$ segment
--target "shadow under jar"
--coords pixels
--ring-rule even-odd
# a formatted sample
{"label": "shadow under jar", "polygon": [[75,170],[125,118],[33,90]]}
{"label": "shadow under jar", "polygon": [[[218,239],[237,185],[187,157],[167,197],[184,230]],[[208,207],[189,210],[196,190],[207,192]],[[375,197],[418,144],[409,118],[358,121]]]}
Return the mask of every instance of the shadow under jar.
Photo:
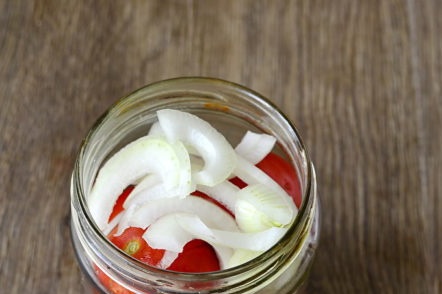
{"label": "shadow under jar", "polygon": [[[286,117],[269,101],[255,92],[239,85],[220,80],[208,78],[176,78],[155,83],[138,90],[118,101],[96,122],[82,143],[73,171],[71,186],[71,234],[75,252],[85,277],[84,284],[93,293],[115,293],[108,287],[104,286],[97,275],[98,272],[103,273],[120,289],[124,289],[128,293],[299,293],[307,278],[317,245],[319,234],[319,201],[317,197],[315,172],[298,132]],[[296,169],[300,183],[302,203],[296,216],[283,238],[270,249],[257,257],[239,266],[214,272],[204,273],[184,273],[165,270],[150,266],[131,257],[112,244],[96,225],[88,209],[88,197],[99,169],[110,156],[130,142],[147,134],[150,127],[156,120],[156,111],[165,108],[176,109],[194,114],[207,121],[222,133],[233,146],[237,144],[247,130],[270,134],[278,140],[273,151],[279,154]]]}

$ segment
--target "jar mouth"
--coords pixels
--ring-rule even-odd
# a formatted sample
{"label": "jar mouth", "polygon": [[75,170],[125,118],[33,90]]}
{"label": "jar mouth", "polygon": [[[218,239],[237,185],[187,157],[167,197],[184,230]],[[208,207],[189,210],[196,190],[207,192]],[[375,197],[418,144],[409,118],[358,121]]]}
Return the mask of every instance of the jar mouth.
{"label": "jar mouth", "polygon": [[[272,102],[267,98],[256,92],[241,85],[228,81],[216,78],[206,77],[178,77],[152,83],[142,87],[119,99],[112,105],[99,117],[90,130],[81,144],[75,164],[72,179],[72,185],[75,186],[78,198],[72,201],[80,207],[81,214],[85,217],[88,228],[92,233],[107,250],[115,252],[115,256],[118,260],[117,263],[126,264],[131,264],[131,268],[141,273],[148,273],[166,278],[197,281],[205,281],[216,280],[230,277],[242,272],[252,270],[265,261],[271,259],[285,247],[289,243],[293,242],[294,238],[298,238],[306,221],[306,216],[309,212],[309,204],[312,200],[312,179],[314,178],[313,171],[309,155],[296,127],[280,109]],[[191,273],[172,271],[149,265],[138,260],[126,254],[115,246],[104,234],[98,227],[89,211],[87,203],[87,198],[82,181],[83,177],[82,172],[82,161],[85,155],[86,150],[86,146],[90,143],[95,132],[103,123],[113,110],[130,98],[141,94],[148,89],[155,90],[167,89],[172,85],[179,84],[217,85],[220,87],[227,88],[235,92],[245,94],[276,115],[290,128],[290,133],[296,141],[299,151],[303,153],[305,177],[305,187],[302,193],[302,201],[296,216],[285,235],[272,247],[255,258],[237,266],[212,272],[196,273]],[[192,95],[192,91],[189,91],[189,95]]]}

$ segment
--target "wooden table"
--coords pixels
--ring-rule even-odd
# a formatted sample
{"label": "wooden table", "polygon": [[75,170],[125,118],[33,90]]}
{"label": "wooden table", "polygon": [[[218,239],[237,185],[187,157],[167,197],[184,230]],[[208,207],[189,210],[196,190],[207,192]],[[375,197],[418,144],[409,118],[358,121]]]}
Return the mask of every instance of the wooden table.
{"label": "wooden table", "polygon": [[218,77],[245,85],[272,99],[298,126],[316,166],[323,211],[321,243],[308,288],[308,293],[442,293],[442,154],[442,0],[379,0],[223,1],[20,1],[0,1],[0,293],[81,293],[80,272],[72,251],[68,225],[70,209],[69,180],[79,143],[97,117],[118,98],[150,82],[173,77],[194,75]]}

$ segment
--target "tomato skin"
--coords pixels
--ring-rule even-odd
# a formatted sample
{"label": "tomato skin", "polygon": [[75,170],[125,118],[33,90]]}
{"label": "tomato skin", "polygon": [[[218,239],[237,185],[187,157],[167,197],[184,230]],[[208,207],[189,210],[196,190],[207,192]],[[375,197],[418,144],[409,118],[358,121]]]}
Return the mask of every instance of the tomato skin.
{"label": "tomato skin", "polygon": [[298,176],[295,168],[280,156],[274,153],[269,153],[264,159],[259,162],[256,166],[262,170],[281,186],[293,199],[296,205],[299,209],[302,201],[302,197],[300,185]]}
{"label": "tomato skin", "polygon": [[167,269],[170,270],[179,272],[196,273],[209,272],[216,271],[220,270],[220,266],[218,258],[212,246],[204,241],[198,239],[194,239],[185,245],[182,252]]}
{"label": "tomato skin", "polygon": [[115,235],[116,231],[116,228],[110,233],[108,237],[111,242],[119,248],[124,251],[128,254],[137,259],[145,263],[150,265],[155,266],[160,262],[164,255],[165,250],[159,249],[154,249],[148,245],[146,241],[142,237],[145,231],[144,229],[135,227],[128,227],[122,234],[118,236]]}
{"label": "tomato skin", "polygon": [[113,208],[113,210],[109,217],[108,222],[112,221],[112,219],[118,215],[118,214],[124,210],[123,204],[130,194],[133,191],[134,187],[133,185],[129,185],[122,193],[118,198]]}

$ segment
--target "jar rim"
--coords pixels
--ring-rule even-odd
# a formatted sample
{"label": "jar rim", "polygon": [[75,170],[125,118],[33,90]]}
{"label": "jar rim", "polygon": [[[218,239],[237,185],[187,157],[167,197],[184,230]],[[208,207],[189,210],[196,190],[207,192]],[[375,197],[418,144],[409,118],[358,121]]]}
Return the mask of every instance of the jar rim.
{"label": "jar rim", "polygon": [[[311,203],[312,193],[312,178],[314,177],[310,158],[298,130],[292,122],[274,103],[264,96],[253,90],[236,83],[218,78],[208,77],[193,76],[191,77],[178,77],[154,82],[146,85],[124,96],[111,105],[96,121],[92,126],[86,136],[82,141],[74,167],[73,177],[73,181],[77,188],[79,204],[90,228],[109,249],[117,251],[124,262],[131,263],[136,270],[142,272],[148,271],[151,274],[161,275],[164,278],[179,278],[180,280],[207,281],[227,278],[254,268],[263,262],[274,256],[302,230],[302,221],[308,213],[308,204]],[[80,170],[80,161],[91,136],[113,109],[131,97],[149,89],[167,87],[168,85],[180,83],[216,84],[223,87],[227,87],[236,91],[252,96],[254,101],[276,112],[289,126],[291,130],[295,135],[306,162],[306,186],[302,194],[302,201],[296,216],[288,230],[280,240],[269,249],[258,256],[244,263],[234,267],[211,272],[197,273],[190,273],[167,270],[146,264],[126,254],[115,246],[104,234],[98,227],[89,212],[87,204],[87,198],[84,192],[83,186],[79,184],[76,180],[81,179]]]}

